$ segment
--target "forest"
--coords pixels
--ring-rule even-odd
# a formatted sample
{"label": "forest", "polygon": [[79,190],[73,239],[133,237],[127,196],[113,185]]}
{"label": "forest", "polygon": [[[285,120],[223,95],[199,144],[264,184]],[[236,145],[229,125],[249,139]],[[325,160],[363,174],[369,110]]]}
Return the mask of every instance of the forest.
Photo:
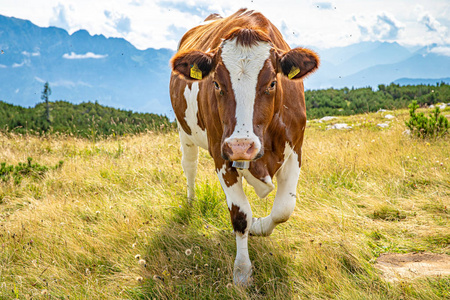
{"label": "forest", "polygon": [[412,100],[416,100],[419,106],[430,105],[443,102],[445,103],[450,102],[450,85],[443,82],[430,85],[401,86],[397,84],[383,85],[378,85],[378,90],[374,91],[371,87],[354,89],[345,88],[341,89],[335,89],[311,90],[305,92],[305,96],[307,115],[309,119],[321,118],[327,116],[352,115],[373,112],[383,109],[393,110],[394,109],[407,108]]}
{"label": "forest", "polygon": [[165,132],[171,130],[174,125],[168,117],[150,113],[140,113],[103,106],[98,103],[86,102],[78,104],[74,104],[64,101],[49,102],[49,113],[47,118],[46,102],[38,103],[35,107],[27,108],[10,104],[0,101],[0,130],[5,131],[10,131],[18,133],[32,133],[41,134],[50,132],[57,132],[90,138],[94,138],[104,136],[121,136],[127,134],[134,134],[149,131]]}
{"label": "forest", "polygon": [[[85,102],[78,104],[73,104],[66,101],[57,101],[53,102],[47,101],[39,103],[34,107],[26,108],[0,101],[0,130],[21,133],[32,133],[39,134],[57,132],[90,138],[105,136],[121,136],[127,134],[133,134],[147,131],[166,132],[176,128],[175,124],[168,117],[150,113],[139,113],[104,106],[96,102]],[[383,109],[394,109],[407,108],[412,100],[416,100],[419,106],[426,106],[443,102],[450,102],[450,85],[442,82],[435,85],[400,86],[396,84],[384,85],[379,85],[375,92],[371,87],[363,88],[352,88],[312,90],[305,91],[305,97],[308,119],[320,118],[326,116],[352,115],[373,112]]]}

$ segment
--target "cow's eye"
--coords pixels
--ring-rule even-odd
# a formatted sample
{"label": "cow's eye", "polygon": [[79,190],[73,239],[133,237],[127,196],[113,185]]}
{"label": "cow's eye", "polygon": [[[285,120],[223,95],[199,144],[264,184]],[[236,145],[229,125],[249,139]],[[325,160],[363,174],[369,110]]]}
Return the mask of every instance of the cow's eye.
{"label": "cow's eye", "polygon": [[270,85],[270,89],[276,88],[275,87],[277,83],[277,81],[272,81]]}
{"label": "cow's eye", "polygon": [[221,89],[220,88],[219,84],[215,81],[213,81],[215,89],[217,90]]}

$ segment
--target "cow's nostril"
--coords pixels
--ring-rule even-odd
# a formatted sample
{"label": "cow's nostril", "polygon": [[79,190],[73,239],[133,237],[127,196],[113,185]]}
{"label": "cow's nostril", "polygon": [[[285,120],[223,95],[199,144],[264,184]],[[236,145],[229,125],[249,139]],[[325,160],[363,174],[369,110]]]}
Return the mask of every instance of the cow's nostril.
{"label": "cow's nostril", "polygon": [[246,153],[248,154],[252,154],[253,150],[254,152],[255,144],[252,142],[248,149],[247,149]]}

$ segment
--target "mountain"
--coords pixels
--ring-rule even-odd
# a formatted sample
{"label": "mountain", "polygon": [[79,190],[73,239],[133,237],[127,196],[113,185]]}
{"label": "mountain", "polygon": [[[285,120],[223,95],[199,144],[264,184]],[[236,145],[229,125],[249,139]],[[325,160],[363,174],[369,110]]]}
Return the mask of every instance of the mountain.
{"label": "mountain", "polygon": [[[90,35],[86,30],[80,30],[71,34],[62,29],[54,27],[43,28],[35,25],[29,21],[0,15],[0,64],[0,100],[23,106],[33,106],[39,102],[44,83],[48,81],[52,90],[50,100],[64,100],[76,103],[87,101],[98,101],[100,104],[140,112],[152,112],[173,117],[169,95],[169,82],[170,74],[169,61],[175,52],[168,49],[155,49],[139,50],[122,38],[107,38],[102,35]],[[403,82],[425,83],[448,82],[450,77],[450,56],[447,56],[450,45],[429,45],[425,47],[407,48],[396,43],[380,42],[362,42],[353,45],[328,49],[315,49],[321,57],[321,66],[318,71],[305,80],[305,88],[310,89],[376,86],[398,81]]]}
{"label": "mountain", "polygon": [[105,105],[141,112],[152,112],[160,114],[171,115],[168,88],[168,80],[170,76],[169,60],[175,51],[165,49],[157,50],[153,49],[139,50],[122,38],[107,38],[102,35],[90,35],[86,30],[80,30],[70,35],[65,30],[55,27],[41,28],[25,20],[0,16],[0,48],[4,54],[0,54],[0,100],[24,106],[32,106],[39,101],[44,82],[48,81],[52,90],[50,100],[65,100],[75,103],[86,101],[96,101]]}
{"label": "mountain", "polygon": [[313,75],[306,79],[305,86],[310,89],[353,87],[365,87],[367,86],[376,87],[380,84],[388,84],[402,78],[416,79],[415,84],[428,84],[431,78],[433,83],[444,81],[448,83],[448,79],[450,76],[450,56],[440,55],[438,51],[433,51],[439,48],[446,48],[450,49],[450,46],[439,47],[435,44],[412,51],[396,43],[378,42],[364,42],[344,47],[330,49],[322,51],[316,50],[320,55],[322,63],[318,71]]}

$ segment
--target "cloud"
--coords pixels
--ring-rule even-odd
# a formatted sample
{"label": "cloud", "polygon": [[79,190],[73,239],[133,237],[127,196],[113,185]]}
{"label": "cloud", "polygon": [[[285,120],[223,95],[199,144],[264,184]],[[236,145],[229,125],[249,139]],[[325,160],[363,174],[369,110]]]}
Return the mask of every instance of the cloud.
{"label": "cloud", "polygon": [[99,59],[104,58],[108,56],[107,54],[103,55],[97,54],[90,52],[85,53],[87,54],[77,54],[73,52],[69,53],[65,53],[63,56],[63,58],[68,59],[89,59],[87,58]]}
{"label": "cloud", "polygon": [[11,66],[14,68],[16,68],[25,66],[29,66],[30,65],[30,61],[29,59],[25,59],[20,63],[15,63]]}
{"label": "cloud", "polygon": [[40,56],[40,52],[39,51],[30,53],[26,51],[23,51],[22,53],[23,55],[28,57],[33,56],[33,57],[38,56]]}
{"label": "cloud", "polygon": [[432,48],[429,52],[432,53],[444,56],[449,56],[450,58],[450,46],[440,46]]}
{"label": "cloud", "polygon": [[142,6],[144,4],[144,0],[132,0],[128,3],[131,5],[138,6]]}
{"label": "cloud", "polygon": [[124,15],[120,15],[116,13],[113,13],[109,11],[105,10],[104,15],[113,23],[113,27],[120,33],[123,34],[127,34],[131,32],[131,22],[130,18]]}
{"label": "cloud", "polygon": [[209,6],[204,4],[199,1],[197,2],[198,3],[181,1],[181,2],[173,0],[162,0],[164,1],[159,1],[158,4],[160,7],[164,7],[168,9],[169,10],[173,9],[183,13],[187,13],[187,14],[199,16],[203,18],[205,18],[212,12],[209,12]]}
{"label": "cloud", "polygon": [[0,68],[7,68],[7,66],[5,65],[0,64]]}
{"label": "cloud", "polygon": [[382,13],[377,15],[375,20],[373,20],[368,24],[364,24],[364,20],[362,21],[353,16],[353,20],[356,21],[358,27],[361,35],[363,39],[376,40],[396,40],[399,36],[399,32],[406,27],[392,16],[391,16],[386,13]]}
{"label": "cloud", "polygon": [[426,12],[420,16],[418,20],[419,22],[420,23],[426,26],[428,31],[436,32],[441,33],[445,33],[446,29],[447,30],[445,26],[441,25],[441,23],[434,18],[429,12]]}
{"label": "cloud", "polygon": [[322,10],[329,10],[333,9],[333,6],[331,2],[316,2],[313,4],[317,6],[316,7]]}
{"label": "cloud", "polygon": [[53,9],[53,16],[49,22],[51,26],[53,26],[65,29],[65,30],[69,31],[70,27],[66,16],[66,9],[64,5],[60,3],[55,7]]}

